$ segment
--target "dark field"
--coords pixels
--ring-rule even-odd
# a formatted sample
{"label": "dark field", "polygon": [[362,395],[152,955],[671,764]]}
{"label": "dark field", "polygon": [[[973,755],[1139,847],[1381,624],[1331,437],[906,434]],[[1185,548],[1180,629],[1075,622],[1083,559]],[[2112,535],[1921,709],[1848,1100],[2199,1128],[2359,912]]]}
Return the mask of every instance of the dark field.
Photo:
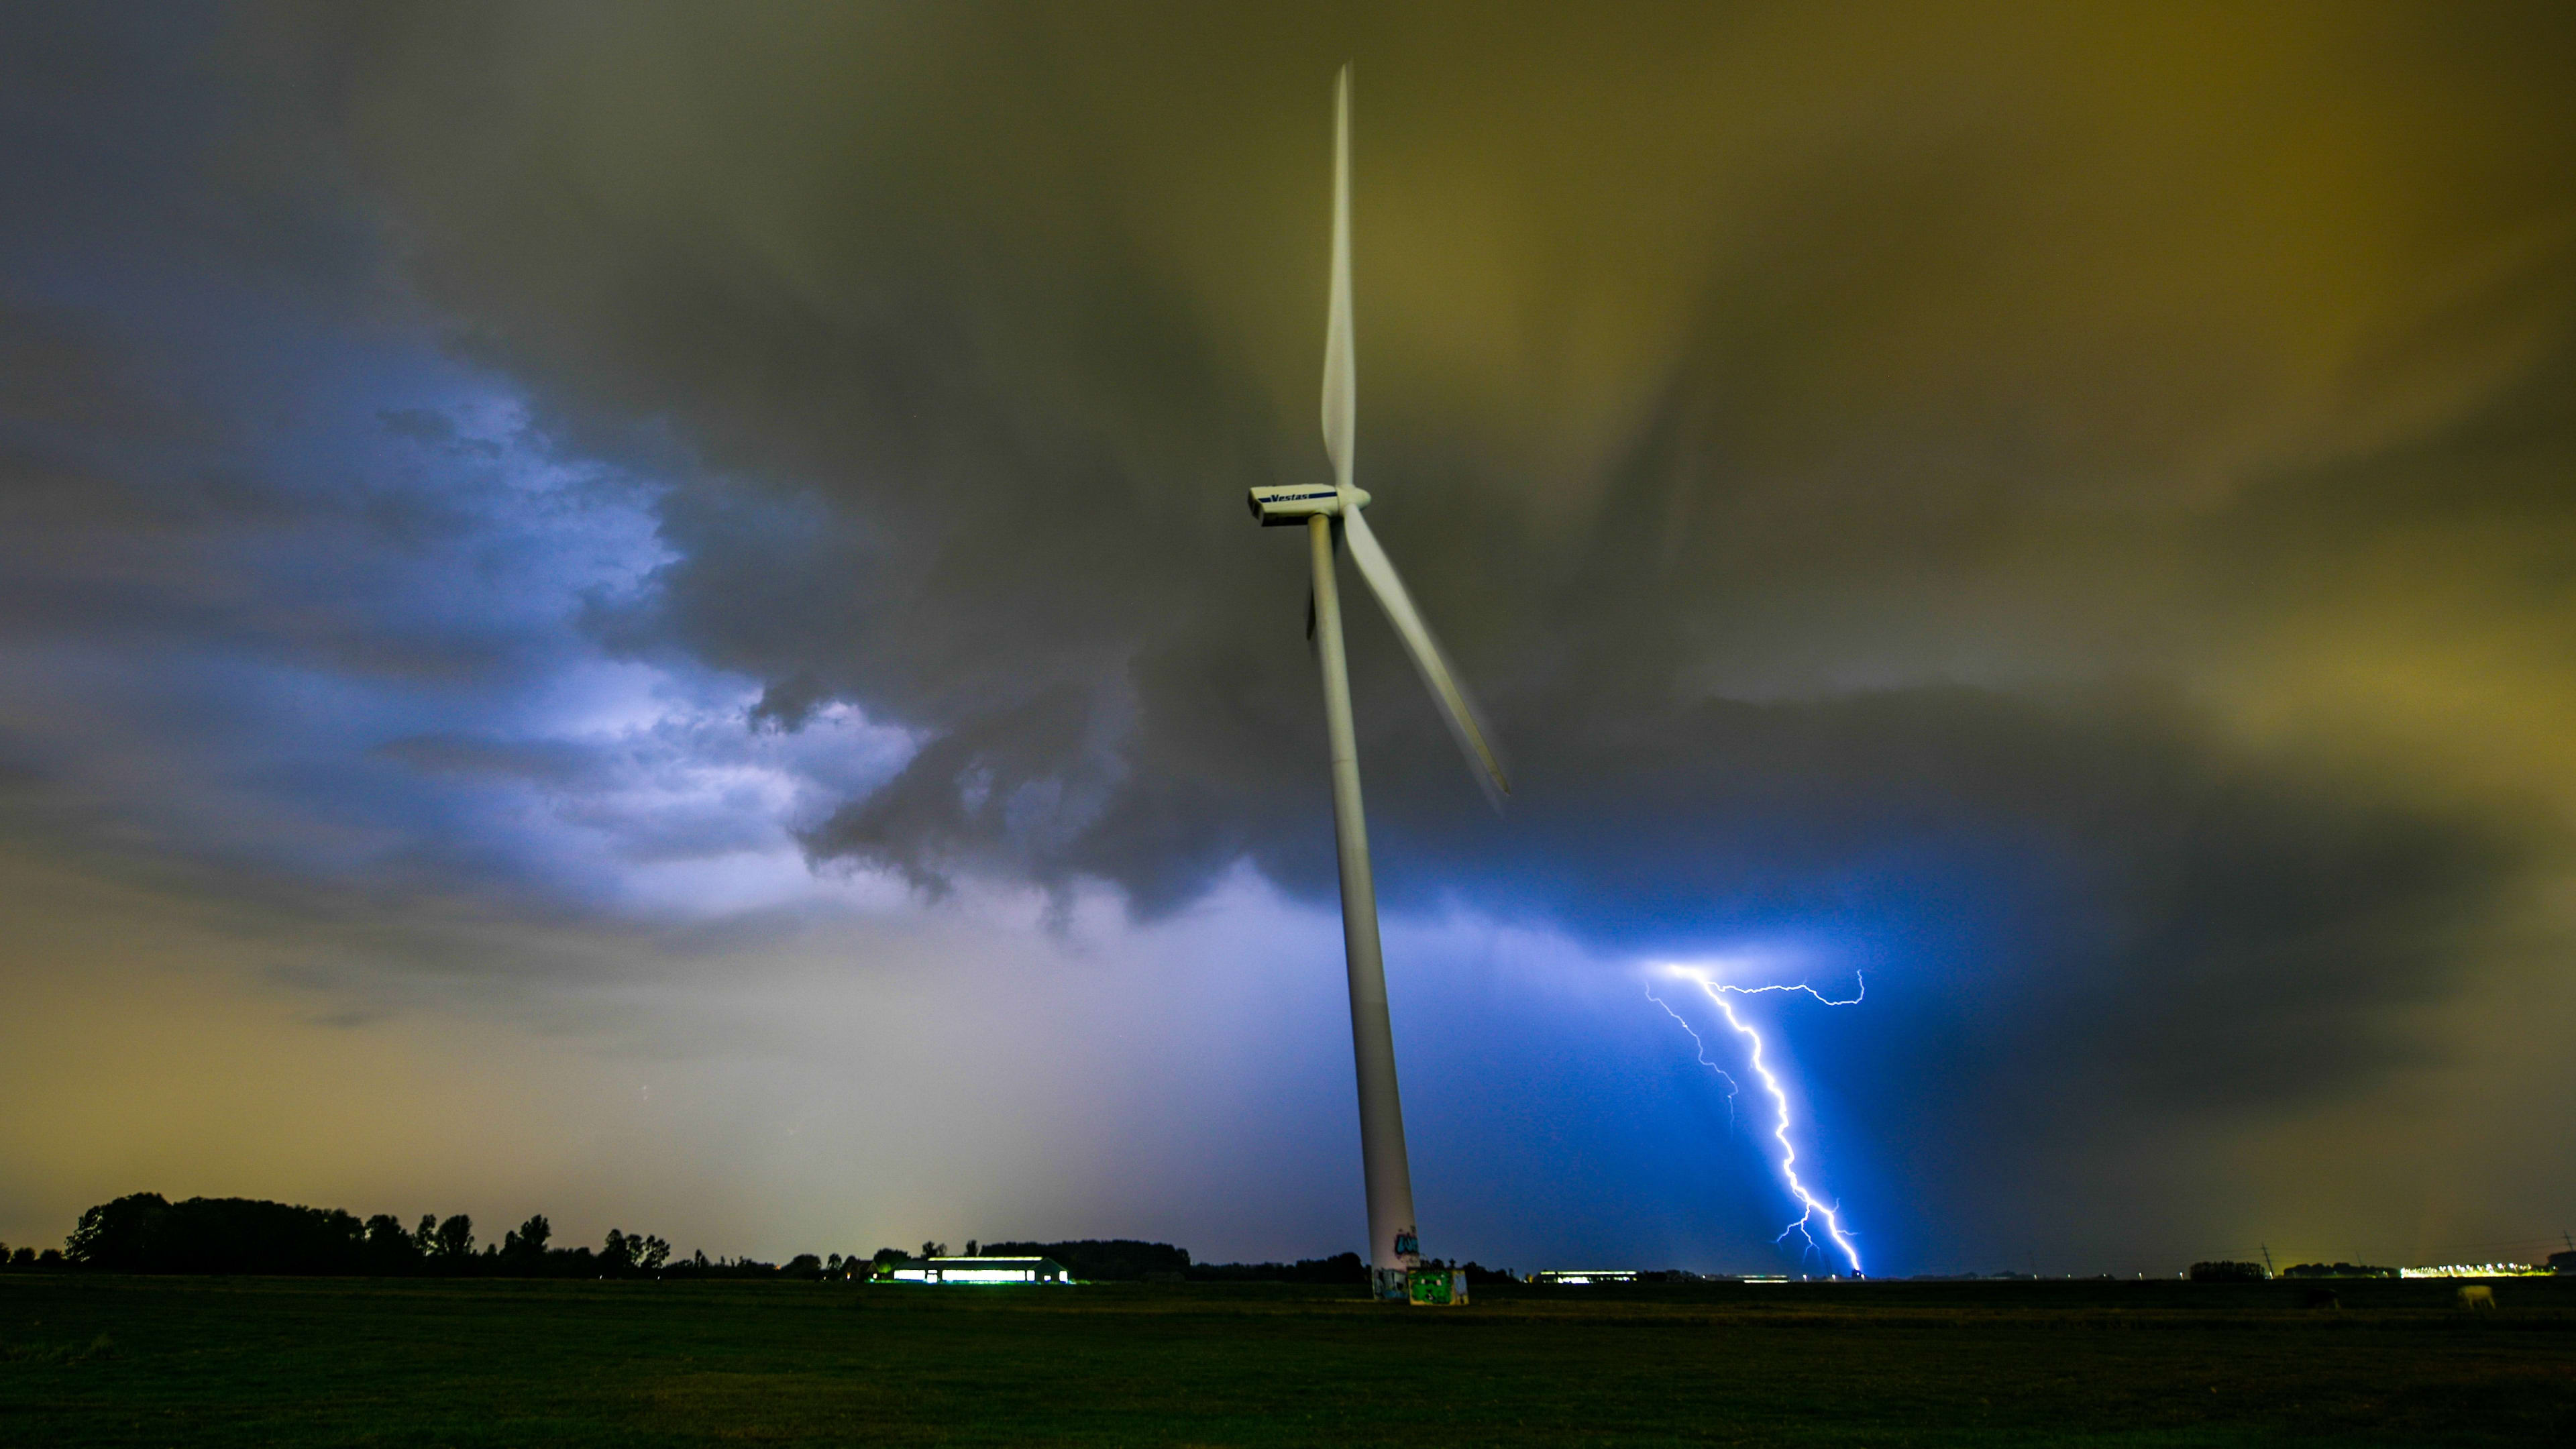
{"label": "dark field", "polygon": [[2306,1309],[2300,1284],[2060,1283],[1806,1285],[1480,1291],[1475,1306],[1447,1311],[1373,1305],[1325,1290],[1216,1286],[934,1289],[811,1284],[154,1278],[0,1276],[0,1442],[13,1446],[151,1443],[453,1445],[758,1442],[1347,1443],[1745,1443],[2238,1445],[2289,1442],[2576,1444],[2576,1280],[2499,1282],[2494,1314],[2460,1312],[2440,1283],[2341,1283],[2342,1309]]}

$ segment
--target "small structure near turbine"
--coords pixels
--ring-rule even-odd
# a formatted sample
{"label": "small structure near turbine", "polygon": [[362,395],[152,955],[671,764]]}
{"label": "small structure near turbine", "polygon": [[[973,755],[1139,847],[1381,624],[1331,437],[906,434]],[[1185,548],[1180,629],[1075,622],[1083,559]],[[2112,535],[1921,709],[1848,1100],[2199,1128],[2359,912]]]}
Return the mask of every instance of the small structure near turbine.
{"label": "small structure near turbine", "polygon": [[1310,628],[1321,670],[1326,713],[1363,1155],[1372,1291],[1379,1298],[1402,1301],[1413,1298],[1408,1273],[1421,1265],[1397,1081],[1352,719],[1337,580],[1338,545],[1346,542],[1359,572],[1383,607],[1486,792],[1497,805],[1510,788],[1500,760],[1469,699],[1362,514],[1372,497],[1354,486],[1355,373],[1350,270],[1349,121],[1350,70],[1344,66],[1336,86],[1335,182],[1328,325],[1322,392],[1322,427],[1334,481],[1251,488],[1249,509],[1262,526],[1298,526],[1307,532],[1312,580]]}
{"label": "small structure near turbine", "polygon": [[1417,1267],[1407,1270],[1408,1301],[1415,1306],[1466,1306],[1470,1300],[1468,1276],[1463,1270]]}

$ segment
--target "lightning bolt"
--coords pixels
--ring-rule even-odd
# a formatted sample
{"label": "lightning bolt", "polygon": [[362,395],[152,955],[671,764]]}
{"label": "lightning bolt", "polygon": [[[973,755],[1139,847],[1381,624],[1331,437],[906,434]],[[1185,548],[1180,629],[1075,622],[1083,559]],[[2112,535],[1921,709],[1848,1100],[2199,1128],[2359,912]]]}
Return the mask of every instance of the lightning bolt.
{"label": "lightning bolt", "polygon": [[[1738,1016],[1727,996],[1748,996],[1776,992],[1805,994],[1827,1006],[1856,1005],[1865,998],[1865,980],[1855,973],[1856,993],[1849,999],[1830,998],[1806,983],[1744,987],[1715,981],[1706,971],[1675,966],[1673,973],[1696,983],[1704,990],[1733,1030],[1746,1039],[1748,1064],[1773,1102],[1776,1118],[1772,1134],[1778,1146],[1777,1168],[1792,1197],[1801,1204],[1802,1214],[1785,1227],[1775,1243],[1796,1232],[1812,1250],[1821,1250],[1815,1235],[1818,1225],[1848,1261],[1855,1276],[1863,1273],[1860,1257],[1835,1208],[1815,1197],[1797,1172],[1797,1153],[1790,1134],[1792,1116],[1789,1100],[1778,1078],[1767,1065],[1762,1035]],[[1707,1057],[1705,1043],[1693,1027],[1649,988],[1648,997],[1676,1020],[1693,1039],[1700,1064],[1707,1066],[1727,1082],[1731,1118],[1738,1085],[1734,1076]]]}
{"label": "lightning bolt", "polygon": [[1692,1039],[1698,1064],[1708,1068],[1726,1083],[1726,1097],[1729,1108],[1730,1129],[1734,1122],[1734,1109],[1738,1088],[1737,1080],[1720,1065],[1707,1057],[1705,1041],[1691,1023],[1655,994],[1650,986],[1647,990],[1647,998],[1665,1011]]}

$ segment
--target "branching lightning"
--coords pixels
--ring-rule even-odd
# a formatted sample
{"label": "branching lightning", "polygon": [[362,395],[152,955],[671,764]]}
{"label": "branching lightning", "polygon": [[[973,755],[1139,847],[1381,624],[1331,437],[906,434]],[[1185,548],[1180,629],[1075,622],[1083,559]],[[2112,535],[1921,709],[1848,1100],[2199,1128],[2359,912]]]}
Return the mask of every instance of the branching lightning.
{"label": "branching lightning", "polygon": [[1694,1026],[1659,997],[1648,987],[1647,997],[1666,1012],[1693,1040],[1698,1064],[1708,1068],[1726,1083],[1726,1095],[1729,1106],[1730,1128],[1733,1123],[1733,1114],[1738,1085],[1734,1077],[1720,1065],[1707,1057],[1705,1041]]}
{"label": "branching lightning", "polygon": [[[1855,973],[1856,995],[1847,999],[1830,998],[1806,983],[1745,987],[1716,981],[1704,970],[1675,966],[1672,973],[1699,984],[1733,1030],[1746,1039],[1748,1063],[1774,1104],[1776,1119],[1772,1134],[1778,1146],[1777,1167],[1786,1186],[1803,1211],[1774,1241],[1798,1233],[1812,1249],[1820,1249],[1814,1233],[1818,1226],[1846,1258],[1855,1276],[1863,1272],[1860,1257],[1835,1208],[1816,1198],[1797,1172],[1797,1153],[1790,1135],[1792,1108],[1779,1080],[1766,1063],[1764,1038],[1738,1015],[1727,997],[1781,992],[1804,993],[1827,1006],[1855,1005],[1865,998],[1865,980]],[[1731,1120],[1738,1083],[1733,1075],[1707,1057],[1705,1041],[1691,1024],[1649,988],[1647,996],[1674,1018],[1693,1039],[1699,1063],[1716,1072],[1727,1084]]]}

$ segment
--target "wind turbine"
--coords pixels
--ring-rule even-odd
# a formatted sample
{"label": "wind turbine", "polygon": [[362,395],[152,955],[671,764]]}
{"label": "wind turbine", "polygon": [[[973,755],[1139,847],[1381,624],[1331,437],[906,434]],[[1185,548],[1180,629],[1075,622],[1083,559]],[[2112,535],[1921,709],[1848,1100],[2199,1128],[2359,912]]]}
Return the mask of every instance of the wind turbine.
{"label": "wind turbine", "polygon": [[1353,485],[1355,383],[1350,272],[1349,123],[1350,68],[1345,64],[1337,79],[1334,207],[1328,323],[1322,392],[1322,428],[1335,482],[1251,488],[1250,510],[1263,526],[1302,526],[1307,530],[1312,574],[1312,625],[1325,701],[1362,1143],[1373,1294],[1384,1299],[1407,1296],[1406,1270],[1419,1266],[1420,1253],[1402,1120],[1357,759],[1337,582],[1337,541],[1346,539],[1355,565],[1385,610],[1489,798],[1499,807],[1509,781],[1479,717],[1362,514],[1372,497]]}

